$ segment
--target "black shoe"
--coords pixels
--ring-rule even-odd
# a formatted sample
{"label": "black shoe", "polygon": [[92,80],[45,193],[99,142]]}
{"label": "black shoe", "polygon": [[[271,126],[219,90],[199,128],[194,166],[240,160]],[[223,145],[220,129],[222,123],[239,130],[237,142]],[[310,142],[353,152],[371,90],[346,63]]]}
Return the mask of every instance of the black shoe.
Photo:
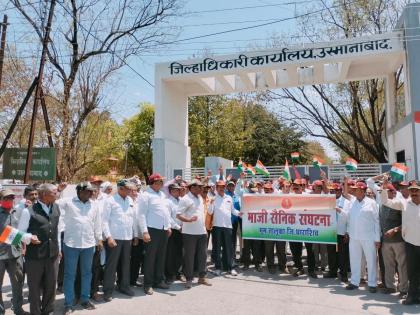
{"label": "black shoe", "polygon": [[355,285],[351,283],[350,283],[344,288],[347,290],[353,290],[358,289],[358,286]]}
{"label": "black shoe", "polygon": [[311,272],[307,274],[309,275],[309,277],[316,279],[318,278],[318,276],[315,272]]}
{"label": "black shoe", "polygon": [[123,294],[131,297],[135,295],[134,291],[130,288],[126,288],[124,289],[120,289],[119,292]]}
{"label": "black shoe", "polygon": [[323,275],[323,279],[324,278],[334,279],[337,278],[337,274],[330,273],[328,272],[329,273],[324,273]]}
{"label": "black shoe", "polygon": [[406,299],[402,301],[402,304],[405,305],[410,305],[419,304],[420,302],[420,300],[418,299],[413,298],[411,297],[407,297]]}
{"label": "black shoe", "polygon": [[107,302],[111,302],[113,298],[112,297],[111,295],[104,295],[103,298],[104,302],[109,303]]}
{"label": "black shoe", "polygon": [[145,294],[148,295],[153,295],[154,291],[153,292],[153,288],[149,287],[145,287],[144,290]]}
{"label": "black shoe", "polygon": [[82,302],[81,305],[85,310],[92,310],[96,309],[95,305],[91,302],[89,301],[85,301],[87,302]]}
{"label": "black shoe", "polygon": [[406,299],[407,297],[407,292],[400,292],[399,294],[399,298],[402,299]]}
{"label": "black shoe", "polygon": [[169,285],[164,282],[160,282],[159,284],[154,285],[154,288],[163,289],[167,290],[168,288],[169,290]]}
{"label": "black shoe", "polygon": [[70,315],[69,314],[73,313],[73,308],[69,306],[67,306],[66,308],[65,306],[64,313],[62,314],[66,315]]}
{"label": "black shoe", "polygon": [[341,276],[340,279],[340,281],[344,283],[348,283],[349,281],[347,277],[345,276]]}
{"label": "black shoe", "polygon": [[377,289],[378,288],[374,287],[369,286],[369,292],[372,293],[377,293]]}
{"label": "black shoe", "polygon": [[304,275],[304,270],[302,269],[298,269],[293,275],[294,277],[298,277],[299,276]]}
{"label": "black shoe", "polygon": [[263,269],[261,265],[259,264],[255,265],[255,267],[256,271],[261,272],[263,272]]}

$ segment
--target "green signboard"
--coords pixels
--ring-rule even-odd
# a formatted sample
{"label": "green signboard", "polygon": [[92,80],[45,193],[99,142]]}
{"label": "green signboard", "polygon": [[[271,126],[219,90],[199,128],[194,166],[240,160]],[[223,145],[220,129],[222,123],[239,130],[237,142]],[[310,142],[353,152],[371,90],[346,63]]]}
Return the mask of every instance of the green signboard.
{"label": "green signboard", "polygon": [[[30,172],[30,180],[43,181],[54,181],[56,176],[56,153],[55,148],[33,148],[33,154]],[[24,179],[27,153],[27,148],[9,148],[4,151],[3,160],[3,179],[16,179],[20,180]]]}

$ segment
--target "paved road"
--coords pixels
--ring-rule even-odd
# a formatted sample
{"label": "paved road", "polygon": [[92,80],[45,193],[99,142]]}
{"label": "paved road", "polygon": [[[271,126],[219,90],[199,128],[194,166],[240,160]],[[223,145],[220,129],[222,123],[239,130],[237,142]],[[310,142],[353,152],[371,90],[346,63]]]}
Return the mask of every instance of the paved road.
{"label": "paved road", "polygon": [[[290,275],[271,275],[266,272],[259,273],[251,269],[245,273],[241,273],[236,277],[227,275],[211,279],[214,286],[208,287],[194,285],[191,290],[185,290],[182,283],[178,282],[172,285],[170,290],[157,290],[153,296],[145,296],[141,288],[136,288],[136,297],[129,299],[117,293],[113,301],[105,304],[99,303],[95,311],[85,311],[78,308],[73,314],[101,315],[154,314],[258,314],[317,314],[324,315],[347,314],[351,315],[360,314],[420,314],[420,305],[414,306],[404,306],[400,304],[397,295],[372,294],[363,288],[357,291],[348,292],[337,280],[325,279],[309,279],[305,276],[296,279]],[[3,291],[6,307],[10,307],[11,290],[6,278],[6,286]],[[55,314],[62,314],[63,295],[58,295]],[[13,314],[9,309],[5,314]],[[27,303],[23,308],[28,309]]]}

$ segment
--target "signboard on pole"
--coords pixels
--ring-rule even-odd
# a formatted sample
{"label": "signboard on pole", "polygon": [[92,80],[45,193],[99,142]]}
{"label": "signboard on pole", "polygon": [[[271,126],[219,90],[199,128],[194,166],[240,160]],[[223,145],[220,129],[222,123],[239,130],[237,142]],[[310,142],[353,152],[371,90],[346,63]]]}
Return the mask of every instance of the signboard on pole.
{"label": "signboard on pole", "polygon": [[[30,180],[43,181],[54,181],[56,177],[56,153],[55,148],[33,148],[33,156],[30,171]],[[15,179],[20,180],[24,179],[27,150],[26,148],[8,148],[4,150],[3,161],[3,179]]]}
{"label": "signboard on pole", "polygon": [[242,205],[241,210],[243,213],[242,220],[243,232],[242,237],[246,239],[269,240],[279,240],[288,241],[333,244],[337,243],[336,226],[335,195],[318,195],[266,194],[262,195],[254,194],[245,194],[242,198]]}

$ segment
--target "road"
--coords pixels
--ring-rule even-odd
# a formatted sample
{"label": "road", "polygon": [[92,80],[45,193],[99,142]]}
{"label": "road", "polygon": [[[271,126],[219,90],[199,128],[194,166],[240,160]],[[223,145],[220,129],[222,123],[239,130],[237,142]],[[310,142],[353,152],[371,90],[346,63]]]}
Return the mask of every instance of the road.
{"label": "road", "polygon": [[[237,277],[226,275],[214,278],[210,276],[213,286],[207,287],[196,285],[190,290],[185,290],[182,282],[177,282],[171,286],[170,290],[156,290],[153,296],[145,296],[141,288],[135,288],[136,296],[132,298],[127,298],[119,293],[115,294],[114,300],[109,303],[97,303],[97,310],[89,311],[82,310],[79,305],[73,314],[101,315],[154,314],[264,314],[317,314],[321,315],[346,314],[352,315],[359,314],[420,314],[420,305],[414,306],[404,306],[400,304],[397,295],[386,295],[381,293],[371,294],[363,287],[356,291],[347,292],[338,280],[324,279],[310,279],[305,276],[296,278],[288,274],[272,275],[266,272],[259,273],[251,269],[245,273],[241,272]],[[10,308],[11,289],[8,282],[6,278],[3,296],[6,303],[6,307]],[[57,295],[55,314],[62,314],[64,295]],[[27,288],[25,288],[25,303],[27,303]],[[13,314],[9,309],[5,314]],[[25,304],[24,309],[28,310],[28,304]]]}

